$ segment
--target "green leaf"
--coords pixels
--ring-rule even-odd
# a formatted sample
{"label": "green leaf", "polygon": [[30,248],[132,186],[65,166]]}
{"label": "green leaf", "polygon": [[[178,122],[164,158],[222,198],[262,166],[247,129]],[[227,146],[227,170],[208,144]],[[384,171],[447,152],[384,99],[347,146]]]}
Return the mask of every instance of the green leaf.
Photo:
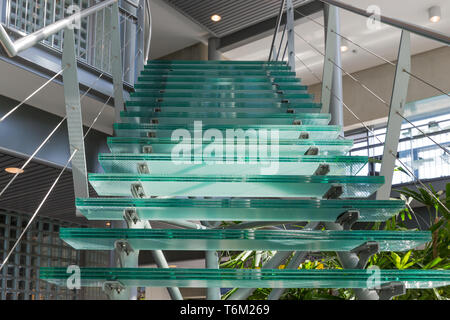
{"label": "green leaf", "polygon": [[404,257],[402,258],[401,263],[402,266],[405,266],[409,259],[412,253],[412,250],[410,250],[410,251],[406,253]]}
{"label": "green leaf", "polygon": [[424,266],[423,269],[430,269],[432,268],[442,261],[443,259],[439,257],[436,257],[436,258]]}
{"label": "green leaf", "polygon": [[399,268],[401,265],[401,259],[399,255],[394,252],[391,252],[391,256],[396,267]]}

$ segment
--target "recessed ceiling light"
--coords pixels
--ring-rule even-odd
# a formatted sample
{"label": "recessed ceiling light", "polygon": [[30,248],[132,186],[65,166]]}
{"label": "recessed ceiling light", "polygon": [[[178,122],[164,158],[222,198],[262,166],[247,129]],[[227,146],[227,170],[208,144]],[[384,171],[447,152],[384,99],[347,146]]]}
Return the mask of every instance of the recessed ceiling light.
{"label": "recessed ceiling light", "polygon": [[434,6],[430,8],[429,9],[429,19],[432,23],[436,23],[440,21],[441,19],[441,8],[438,6]]}
{"label": "recessed ceiling light", "polygon": [[344,39],[342,39],[341,44],[341,52],[347,52],[349,50],[349,46],[347,41]]}
{"label": "recessed ceiling light", "polygon": [[218,22],[222,19],[221,16],[220,16],[216,14],[215,14],[211,16],[211,20],[215,22]]}
{"label": "recessed ceiling light", "polygon": [[109,221],[105,223],[107,227],[111,226],[111,221],[110,223]]}
{"label": "recessed ceiling light", "polygon": [[7,167],[9,168],[5,168],[5,171],[12,174],[20,174],[24,172],[24,170],[20,168],[12,167]]}

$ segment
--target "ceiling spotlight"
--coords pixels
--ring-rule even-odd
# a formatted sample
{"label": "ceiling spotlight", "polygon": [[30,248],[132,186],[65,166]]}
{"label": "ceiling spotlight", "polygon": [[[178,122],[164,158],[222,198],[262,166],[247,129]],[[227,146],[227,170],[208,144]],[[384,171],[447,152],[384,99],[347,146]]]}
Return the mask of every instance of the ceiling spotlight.
{"label": "ceiling spotlight", "polygon": [[111,222],[108,221],[104,224],[108,227],[112,226],[111,225]]}
{"label": "ceiling spotlight", "polygon": [[9,168],[5,168],[5,171],[12,174],[20,174],[24,172],[24,170],[20,168],[12,167],[7,167]]}
{"label": "ceiling spotlight", "polygon": [[429,15],[429,19],[432,23],[436,23],[440,21],[441,19],[441,8],[438,6],[434,6],[428,9]]}
{"label": "ceiling spotlight", "polygon": [[347,52],[349,50],[349,46],[347,41],[344,39],[342,39],[341,44],[341,52]]}
{"label": "ceiling spotlight", "polygon": [[221,16],[220,16],[216,14],[215,14],[211,16],[211,20],[215,22],[218,22],[222,19]]}

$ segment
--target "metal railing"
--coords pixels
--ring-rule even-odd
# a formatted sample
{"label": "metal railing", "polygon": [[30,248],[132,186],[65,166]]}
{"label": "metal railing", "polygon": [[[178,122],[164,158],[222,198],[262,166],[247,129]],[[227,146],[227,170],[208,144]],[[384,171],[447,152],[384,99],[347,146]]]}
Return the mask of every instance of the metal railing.
{"label": "metal railing", "polygon": [[[116,122],[120,119],[120,112],[124,109],[123,84],[125,74],[132,81],[143,68],[144,58],[148,56],[151,33],[151,17],[147,1],[141,0],[137,3],[130,0],[125,1],[137,10],[137,18],[119,8],[118,0],[105,0],[79,10],[72,14],[56,21],[66,1],[6,1],[7,5],[6,27],[10,32],[15,30],[16,39],[11,39],[4,27],[0,23],[0,42],[8,55],[12,58],[27,49],[40,44],[49,45],[55,48],[55,42],[60,46],[56,48],[62,51],[61,62],[61,69],[42,85],[0,118],[0,124],[33,97],[62,75],[66,114],[26,160],[21,169],[23,170],[54,135],[65,121],[67,124],[70,149],[70,155],[63,167],[19,235],[0,266],[0,271],[7,266],[8,261],[32,225],[38,214],[70,164],[72,168],[75,198],[89,198],[85,149],[85,140],[111,100],[114,99],[114,103]],[[109,95],[86,131],[83,130],[82,111],[82,101],[100,78],[109,73],[112,78],[113,93]],[[78,63],[80,62],[91,61],[93,67],[100,66],[101,73],[81,96],[78,78]],[[51,20],[48,24],[43,20],[43,26],[36,23],[29,23],[29,19],[36,21],[41,13],[52,4],[54,8],[61,4],[60,12],[53,11],[53,15],[43,15]],[[0,198],[21,173],[17,172],[0,191]],[[161,253],[159,267],[167,267],[167,262]],[[89,21],[94,27],[94,34],[83,31],[90,30]],[[127,28],[131,19],[136,20],[132,29]],[[89,1],[77,2],[82,5],[91,3]],[[33,14],[28,17],[29,8]],[[15,11],[11,16],[12,7]],[[127,59],[127,64],[121,63]],[[59,35],[59,40],[54,42]],[[148,38],[144,38],[147,32]],[[41,3],[44,7],[40,8]]]}
{"label": "metal railing", "polygon": [[[414,79],[444,95],[450,97],[447,92],[411,71],[411,56],[410,33],[438,41],[446,45],[450,45],[450,36],[409,23],[380,15],[375,17],[379,22],[384,23],[402,30],[397,62],[394,63],[359,44],[340,33],[340,25],[339,8],[343,9],[368,18],[373,18],[374,13],[345,4],[340,1],[328,0],[320,0],[324,5],[324,25],[295,8],[295,12],[323,28],[325,33],[325,53],[320,50],[304,37],[293,29],[293,23],[289,22],[290,11],[283,8],[291,6],[291,0],[281,0],[280,11],[275,28],[269,55],[269,61],[285,60],[286,47],[289,53],[288,64],[295,72],[295,64],[291,62],[291,55],[301,63],[318,81],[322,87],[321,94],[322,112],[331,113],[333,124],[343,125],[343,111],[344,107],[378,142],[383,151],[380,175],[385,176],[386,183],[377,193],[377,199],[389,199],[396,161],[403,168],[413,182],[423,188],[448,211],[448,209],[418,177],[418,168],[414,166],[414,155],[410,160],[410,167],[405,159],[405,153],[415,150],[402,150],[399,158],[397,152],[399,148],[400,132],[403,121],[409,125],[411,130],[416,130],[422,138],[428,141],[428,149],[440,150],[446,160],[450,154],[448,143],[441,143],[436,140],[435,134],[431,134],[404,116],[409,80]],[[396,68],[393,90],[391,101],[385,101],[372,89],[342,67],[341,60],[341,38],[345,40],[392,66]],[[388,123],[384,141],[380,140],[379,136],[343,101],[342,74],[347,76],[386,107],[388,112]],[[309,45],[312,49],[324,58],[323,73],[322,78],[296,54],[294,43],[290,38],[284,37],[287,30]],[[354,268],[358,263],[358,257],[351,253],[344,252],[338,254],[344,268]],[[354,291],[359,299],[379,299],[378,293],[362,289]],[[238,289],[232,296],[242,298],[247,297],[250,291]],[[343,227],[334,223],[326,223],[325,228],[332,230],[337,230]],[[281,29],[284,14],[286,14],[284,29]],[[280,43],[276,40],[282,31]],[[282,293],[278,292],[277,297]]]}

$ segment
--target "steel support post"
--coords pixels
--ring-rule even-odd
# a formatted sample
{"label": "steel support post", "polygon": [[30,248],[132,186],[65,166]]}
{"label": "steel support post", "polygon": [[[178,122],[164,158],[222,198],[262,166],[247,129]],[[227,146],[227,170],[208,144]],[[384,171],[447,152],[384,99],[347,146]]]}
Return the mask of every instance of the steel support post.
{"label": "steel support post", "polygon": [[135,81],[137,81],[139,74],[144,68],[145,61],[144,60],[145,32],[145,12],[146,0],[139,0],[139,4],[137,10],[137,29],[138,27],[137,36],[137,43],[136,47],[138,51],[137,52],[137,59],[135,65]]}
{"label": "steel support post", "polygon": [[[205,268],[210,269],[219,269],[219,260],[218,251],[209,250],[205,252]],[[221,293],[220,288],[207,288],[207,300],[221,300]],[[206,227],[210,227],[214,228],[219,226],[220,222],[219,221],[213,222],[201,221],[202,225]]]}
{"label": "steel support post", "polygon": [[[330,10],[336,11],[333,16],[335,20],[333,23],[334,29],[327,28],[326,37],[335,37],[335,48],[333,51],[336,55],[330,58],[333,60],[331,62],[333,66],[333,73],[330,97],[330,107],[329,111],[331,115],[330,125],[338,125],[343,127],[344,123],[343,118],[343,96],[342,73],[341,45],[340,28],[340,18],[339,9],[334,6],[330,6],[325,5],[324,10],[326,25],[329,23],[328,18]],[[328,29],[330,32],[328,34]]]}
{"label": "steel support post", "polygon": [[389,199],[390,195],[397,152],[400,135],[401,127],[403,120],[403,115],[406,103],[409,81],[409,76],[407,72],[411,72],[411,54],[410,35],[409,31],[402,31],[401,39],[399,49],[396,73],[395,75],[393,91],[391,100],[386,137],[385,141],[380,175],[385,177],[385,184],[377,191],[376,198],[378,200],[384,200]]}
{"label": "steel support post", "polygon": [[222,56],[221,52],[216,48],[218,48],[220,43],[220,39],[215,37],[212,37],[208,39],[208,60],[222,60]]}
{"label": "steel support post", "polygon": [[[70,145],[70,154],[77,150],[71,162],[74,186],[75,198],[85,198],[89,197],[86,160],[84,142],[84,135],[82,121],[82,114],[79,89],[78,74],[75,46],[74,30],[67,27],[64,31],[63,53],[61,62],[64,69],[63,74],[63,82],[67,121],[69,145]],[[77,216],[82,216],[77,210]]]}
{"label": "steel support post", "polygon": [[111,22],[111,28],[112,32],[111,37],[111,50],[110,61],[113,80],[114,105],[115,109],[115,122],[120,122],[120,112],[124,110],[123,83],[123,68],[121,50],[120,32],[119,21],[120,17],[119,12],[118,2],[112,3]]}
{"label": "steel support post", "polygon": [[288,35],[287,39],[288,43],[288,62],[292,72],[295,72],[295,49],[294,18],[294,9],[292,0],[287,0],[286,3],[287,29]]}
{"label": "steel support post", "polygon": [[[274,269],[285,262],[295,251],[278,251],[270,260],[266,261],[262,267],[262,269]],[[227,300],[244,300],[248,298],[252,294],[256,288],[240,288],[234,292]],[[317,227],[318,222],[309,222],[304,228],[304,230],[311,230]]]}
{"label": "steel support post", "polygon": [[[303,263],[306,258],[309,252],[297,251],[291,259],[286,267],[286,269],[297,269],[300,264]],[[268,297],[268,300],[278,300],[281,296],[286,290],[285,288],[274,288],[271,292]],[[312,230],[316,229],[319,225],[319,222],[311,222],[302,230]]]}
{"label": "steel support post", "polygon": [[338,36],[332,32],[336,30],[338,23],[338,11],[337,7],[326,5],[324,7],[325,27],[326,25],[325,34],[325,52],[323,73],[322,82],[322,91],[321,95],[322,111],[324,113],[329,113],[330,111],[331,100],[333,87],[333,83],[335,67],[331,60],[337,59],[336,58],[339,50],[338,45]]}
{"label": "steel support post", "polygon": [[[359,258],[356,253],[348,252],[337,252],[338,257],[342,265],[346,269],[357,269],[360,264]],[[361,289],[354,289],[356,297],[360,300],[379,300],[379,296],[375,290]],[[325,226],[327,230],[336,230],[340,231],[345,230],[341,224],[335,223],[325,222]]]}

